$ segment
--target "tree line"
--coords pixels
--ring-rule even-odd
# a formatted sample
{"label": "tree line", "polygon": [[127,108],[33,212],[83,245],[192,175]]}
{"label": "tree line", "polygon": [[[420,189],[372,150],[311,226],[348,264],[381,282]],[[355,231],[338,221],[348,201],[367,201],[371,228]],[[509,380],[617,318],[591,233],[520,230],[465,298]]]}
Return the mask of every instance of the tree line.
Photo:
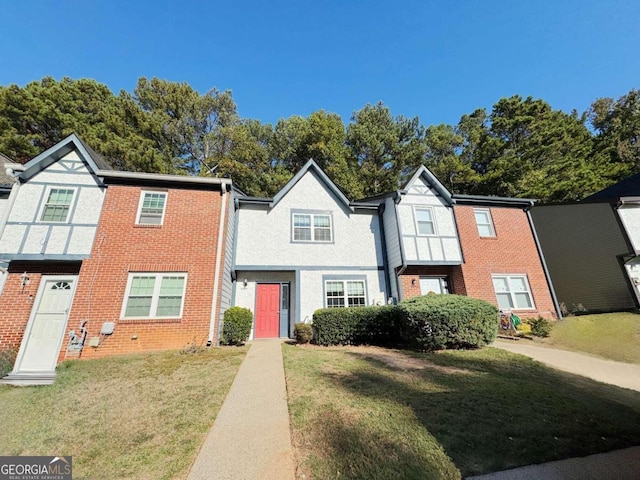
{"label": "tree line", "polygon": [[456,125],[441,124],[425,127],[417,117],[394,116],[384,103],[368,104],[353,114],[346,125],[339,115],[319,110],[306,117],[296,116],[280,119],[275,125],[240,117],[231,92],[213,89],[201,95],[188,84],[140,77],[133,92],[121,91],[117,95],[96,80],[47,77],[24,86],[0,86],[0,152],[24,163],[74,131],[117,169],[144,172],[230,177],[241,190],[250,195],[271,197],[312,157],[351,199],[363,198],[398,189],[419,164],[427,165],[447,188],[456,193],[537,198],[544,202],[575,201],[640,171],[640,90],[633,90],[619,99],[597,98],[585,113],[554,110],[545,100],[515,96],[498,100],[489,113],[484,107],[462,116]]}

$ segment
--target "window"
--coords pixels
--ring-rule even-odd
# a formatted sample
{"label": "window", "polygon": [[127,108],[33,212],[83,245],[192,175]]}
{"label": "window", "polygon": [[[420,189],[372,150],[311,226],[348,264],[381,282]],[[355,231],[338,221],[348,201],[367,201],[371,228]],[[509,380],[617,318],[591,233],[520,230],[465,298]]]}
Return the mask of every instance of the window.
{"label": "window", "polygon": [[293,240],[301,242],[316,242],[327,243],[332,241],[331,215],[327,214],[297,213],[293,213]]}
{"label": "window", "polygon": [[526,275],[492,275],[494,288],[499,308],[503,310],[518,309],[533,309],[534,307],[530,290]]}
{"label": "window", "polygon": [[480,237],[495,237],[495,230],[493,224],[491,215],[489,209],[474,209],[474,214],[478,230]]}
{"label": "window", "polygon": [[164,216],[167,194],[167,192],[147,191],[142,191],[141,196],[136,224],[155,225],[162,225]]}
{"label": "window", "polygon": [[186,273],[131,273],[128,280],[126,297],[122,315],[123,318],[178,318],[182,316],[186,279]]}
{"label": "window", "polygon": [[326,303],[326,308],[358,307],[366,305],[365,284],[364,280],[350,280],[348,281],[338,280],[325,281]]}
{"label": "window", "polygon": [[73,189],[50,188],[48,198],[44,206],[41,217],[41,222],[56,222],[63,223],[67,221],[70,208],[73,199],[74,191]]}
{"label": "window", "polygon": [[435,235],[435,224],[433,216],[433,211],[429,208],[415,208],[414,213],[416,224],[416,228],[418,235]]}

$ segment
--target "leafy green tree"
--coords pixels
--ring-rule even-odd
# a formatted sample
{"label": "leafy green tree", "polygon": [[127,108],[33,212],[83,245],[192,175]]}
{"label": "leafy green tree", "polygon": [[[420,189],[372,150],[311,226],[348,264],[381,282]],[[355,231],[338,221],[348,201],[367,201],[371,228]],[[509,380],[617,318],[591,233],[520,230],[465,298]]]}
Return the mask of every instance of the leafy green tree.
{"label": "leafy green tree", "polygon": [[380,103],[373,105],[367,105],[353,114],[346,135],[346,144],[352,159],[359,167],[358,173],[363,185],[363,194],[368,197],[391,191],[396,190],[412,171],[423,162],[426,151],[426,146],[424,141],[425,131],[417,116],[411,119],[401,116],[393,117],[389,108]]}

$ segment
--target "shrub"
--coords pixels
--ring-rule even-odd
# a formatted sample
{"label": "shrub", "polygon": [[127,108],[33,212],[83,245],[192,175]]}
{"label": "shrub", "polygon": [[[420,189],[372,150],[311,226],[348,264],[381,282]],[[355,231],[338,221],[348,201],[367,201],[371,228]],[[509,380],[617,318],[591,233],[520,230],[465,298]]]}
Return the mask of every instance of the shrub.
{"label": "shrub", "polygon": [[539,318],[530,319],[529,323],[531,326],[531,332],[536,336],[545,338],[549,336],[551,331],[552,326],[550,322],[546,319],[542,317],[537,317]]}
{"label": "shrub", "polygon": [[13,348],[8,349],[0,350],[0,378],[5,376],[12,371],[15,361],[17,354],[17,349]]}
{"label": "shrub", "polygon": [[313,336],[313,330],[311,324],[302,323],[298,323],[294,325],[294,336],[298,344],[305,344],[310,342]]}
{"label": "shrub", "polygon": [[253,316],[251,310],[241,307],[231,307],[224,312],[222,343],[228,345],[241,345],[246,341],[250,334],[253,322]]}
{"label": "shrub", "polygon": [[478,348],[492,342],[497,337],[498,323],[498,312],[496,307],[484,301],[464,296],[452,295],[427,295],[421,297],[417,297],[400,302],[399,307],[401,311],[402,338],[410,345],[421,350],[431,350],[465,348]]}
{"label": "shrub", "polygon": [[369,307],[320,309],[313,314],[313,326],[314,342],[320,345],[355,345],[359,344],[390,345],[397,345],[399,339],[399,309],[394,306],[373,306]]}

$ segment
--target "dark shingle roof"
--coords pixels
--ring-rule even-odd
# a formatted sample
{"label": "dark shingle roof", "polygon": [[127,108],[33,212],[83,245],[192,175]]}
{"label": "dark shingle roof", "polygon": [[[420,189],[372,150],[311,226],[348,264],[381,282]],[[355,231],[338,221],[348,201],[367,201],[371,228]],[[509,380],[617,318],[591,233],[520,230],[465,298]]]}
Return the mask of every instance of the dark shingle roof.
{"label": "dark shingle roof", "polygon": [[636,174],[589,196],[582,200],[584,202],[593,201],[616,200],[622,197],[640,197],[640,174]]}

